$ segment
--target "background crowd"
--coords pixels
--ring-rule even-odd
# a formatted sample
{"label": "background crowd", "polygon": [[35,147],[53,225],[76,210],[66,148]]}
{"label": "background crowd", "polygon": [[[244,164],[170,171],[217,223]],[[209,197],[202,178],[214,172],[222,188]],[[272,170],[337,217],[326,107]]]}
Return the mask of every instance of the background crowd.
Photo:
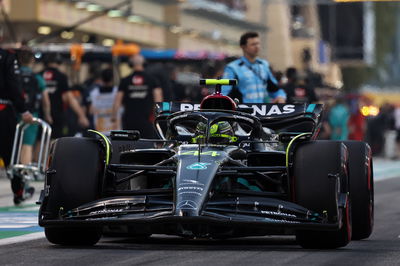
{"label": "background crowd", "polygon": [[[200,102],[204,97],[213,93],[213,88],[199,86],[199,78],[235,78],[240,81],[236,89],[242,102],[297,103],[321,103],[325,104],[319,136],[320,139],[344,140],[366,140],[371,146],[373,154],[396,159],[400,146],[400,108],[387,104],[382,106],[374,115],[366,114],[363,109],[369,100],[359,95],[346,95],[335,89],[328,95],[321,93],[320,88],[325,86],[322,76],[307,69],[303,71],[291,67],[283,71],[275,70],[265,61],[258,58],[259,47],[258,35],[250,34],[241,46],[245,55],[241,58],[229,61],[206,60],[201,63],[174,64],[174,62],[147,62],[141,54],[134,54],[128,58],[131,73],[125,77],[119,77],[119,71],[115,64],[96,62],[91,63],[85,82],[72,82],[64,71],[68,65],[59,54],[52,53],[44,55],[40,62],[35,62],[35,55],[28,47],[17,51],[13,69],[17,84],[13,90],[18,90],[25,102],[24,113],[42,119],[52,126],[52,139],[68,136],[85,136],[90,128],[99,131],[106,131],[122,129],[139,130],[142,138],[157,138],[156,133],[152,124],[154,119],[154,104],[163,101]],[[28,165],[36,161],[41,131],[37,125],[31,124],[25,131],[21,153],[21,163]],[[22,176],[11,180],[14,194],[14,202],[18,204],[34,192],[33,188],[26,185]],[[7,134],[10,140],[2,146],[2,157],[8,166],[10,160],[11,132]],[[18,121],[31,122],[23,116],[19,116]],[[224,91],[231,96],[235,87]],[[4,145],[10,147],[3,157]],[[14,127],[9,126],[7,131],[12,131]],[[13,106],[4,101],[5,106]]]}
{"label": "background crowd", "polygon": [[[34,53],[28,49],[21,49],[16,55],[21,67],[22,89],[30,110],[35,117],[41,118],[52,126],[52,139],[67,136],[85,136],[88,128],[103,131],[122,129],[138,129],[144,138],[156,138],[152,123],[154,119],[153,108],[155,102],[165,101],[200,102],[202,98],[214,92],[212,87],[200,87],[197,82],[201,78],[219,78],[223,76],[225,67],[233,59],[221,60],[210,60],[179,62],[167,61],[148,61],[140,54],[129,57],[128,62],[132,73],[125,77],[119,77],[114,64],[99,61],[89,62],[87,75],[83,82],[73,82],[67,70],[70,63],[62,58],[60,54],[46,54],[39,61],[35,61]],[[396,159],[400,128],[400,109],[388,104],[382,106],[374,116],[362,113],[362,108],[369,100],[359,95],[345,94],[335,89],[330,89],[331,93],[327,95],[323,77],[309,69],[299,70],[293,67],[283,70],[276,70],[269,66],[278,85],[286,94],[286,103],[324,103],[323,120],[319,135],[320,139],[349,140],[364,140],[370,144],[375,155],[381,155]],[[35,156],[34,147],[38,140],[40,131],[36,125],[31,125],[25,136],[22,155],[22,163],[29,164]]]}
{"label": "background crowd", "polygon": [[[212,87],[202,87],[196,84],[199,78],[217,78],[222,76],[226,62],[209,60],[200,64],[190,64],[184,65],[180,63],[166,62],[145,62],[141,56],[135,56],[130,59],[133,70],[139,66],[146,77],[146,83],[150,83],[151,89],[160,88],[158,99],[154,99],[153,95],[139,96],[137,101],[130,104],[121,103],[122,109],[113,114],[113,105],[118,93],[118,87],[124,82],[116,83],[112,64],[91,63],[89,74],[86,80],[80,84],[68,85],[67,76],[59,70],[64,63],[54,55],[44,58],[44,70],[38,73],[44,78],[47,88],[53,91],[54,82],[46,71],[50,69],[57,72],[55,79],[64,79],[63,83],[58,80],[57,88],[61,97],[50,97],[52,105],[52,115],[46,114],[46,101],[41,101],[42,107],[38,109],[37,115],[51,124],[53,128],[53,137],[84,135],[87,128],[93,128],[100,131],[134,127],[142,132],[143,137],[155,137],[154,132],[148,129],[154,118],[151,108],[155,101],[169,101],[200,102],[203,97],[214,92]],[[323,103],[325,107],[322,126],[319,134],[321,139],[333,139],[342,140],[347,139],[368,141],[372,147],[374,153],[385,155],[385,140],[394,142],[398,139],[396,133],[400,128],[400,111],[395,106],[387,105],[382,106],[376,116],[367,116],[361,112],[361,108],[368,100],[359,95],[348,95],[338,92],[328,96],[320,92],[319,88],[324,87],[323,78],[316,73],[300,71],[293,67],[281,71],[272,71],[280,86],[287,94],[287,103]],[[65,94],[67,90],[73,98],[72,102]],[[133,125],[126,125],[130,121],[138,121]],[[390,157],[396,156],[392,150]],[[136,82],[143,82],[140,77]],[[73,106],[79,103],[79,108]],[[390,138],[384,138],[388,133]]]}

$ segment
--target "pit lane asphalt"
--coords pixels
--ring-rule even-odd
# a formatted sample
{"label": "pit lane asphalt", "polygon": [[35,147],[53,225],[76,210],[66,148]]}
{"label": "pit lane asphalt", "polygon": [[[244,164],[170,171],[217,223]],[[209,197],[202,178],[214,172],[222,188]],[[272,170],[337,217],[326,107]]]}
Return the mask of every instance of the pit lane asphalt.
{"label": "pit lane asphalt", "polygon": [[42,239],[8,245],[0,246],[0,265],[125,265],[280,265],[400,265],[400,178],[394,178],[375,183],[375,226],[373,234],[368,240],[354,241],[344,248],[333,250],[306,250],[297,245],[293,237],[265,237],[238,239],[223,241],[197,240],[187,240],[179,238],[157,235],[147,240],[138,240],[122,238],[103,238],[95,247],[78,247],[74,248],[55,246]]}

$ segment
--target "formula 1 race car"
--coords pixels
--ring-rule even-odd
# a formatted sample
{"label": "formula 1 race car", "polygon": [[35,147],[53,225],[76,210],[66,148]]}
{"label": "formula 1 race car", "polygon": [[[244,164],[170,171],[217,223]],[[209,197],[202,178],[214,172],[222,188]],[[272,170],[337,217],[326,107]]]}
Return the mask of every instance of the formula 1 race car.
{"label": "formula 1 race car", "polygon": [[39,225],[45,227],[46,237],[51,243],[65,245],[92,245],[98,242],[104,232],[119,232],[132,237],[159,234],[220,239],[235,237],[277,235],[295,235],[299,244],[306,248],[336,248],[346,246],[351,239],[355,240],[368,238],[373,229],[373,183],[371,149],[366,143],[354,141],[330,141],[316,140],[320,125],[322,105],[314,104],[240,104],[220,93],[220,85],[234,84],[237,80],[202,80],[201,84],[216,85],[216,93],[207,97],[199,104],[166,102],[157,104],[155,127],[161,139],[155,140],[140,139],[138,131],[112,131],[108,136],[93,130],[94,138],[60,138],[52,145],[44,188],[40,200]]}

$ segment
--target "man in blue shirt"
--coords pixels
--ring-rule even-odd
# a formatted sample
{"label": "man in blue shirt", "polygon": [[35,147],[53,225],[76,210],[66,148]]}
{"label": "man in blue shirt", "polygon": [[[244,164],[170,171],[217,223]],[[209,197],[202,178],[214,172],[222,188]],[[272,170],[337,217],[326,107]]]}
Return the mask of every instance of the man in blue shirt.
{"label": "man in blue shirt", "polygon": [[258,58],[261,46],[259,35],[255,32],[247,32],[240,37],[240,46],[243,51],[243,56],[227,65],[224,71],[223,79],[238,79],[238,86],[222,86],[222,93],[238,99],[243,103],[262,103],[270,101],[274,103],[284,103],[286,100],[286,94],[283,89],[279,88],[276,80],[272,74],[268,62],[262,59]]}

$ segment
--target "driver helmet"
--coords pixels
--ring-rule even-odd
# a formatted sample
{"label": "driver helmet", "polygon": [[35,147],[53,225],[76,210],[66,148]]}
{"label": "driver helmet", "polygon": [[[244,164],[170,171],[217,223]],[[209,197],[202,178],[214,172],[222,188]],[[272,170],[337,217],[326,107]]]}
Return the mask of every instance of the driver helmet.
{"label": "driver helmet", "polygon": [[[210,143],[217,144],[227,144],[232,143],[237,141],[237,137],[234,136],[234,131],[232,127],[229,122],[225,121],[221,121],[211,125],[209,135],[209,139]],[[201,122],[199,122],[196,127],[195,137],[192,139],[192,143],[204,143],[205,141],[206,135],[206,131],[207,127],[205,123]]]}

